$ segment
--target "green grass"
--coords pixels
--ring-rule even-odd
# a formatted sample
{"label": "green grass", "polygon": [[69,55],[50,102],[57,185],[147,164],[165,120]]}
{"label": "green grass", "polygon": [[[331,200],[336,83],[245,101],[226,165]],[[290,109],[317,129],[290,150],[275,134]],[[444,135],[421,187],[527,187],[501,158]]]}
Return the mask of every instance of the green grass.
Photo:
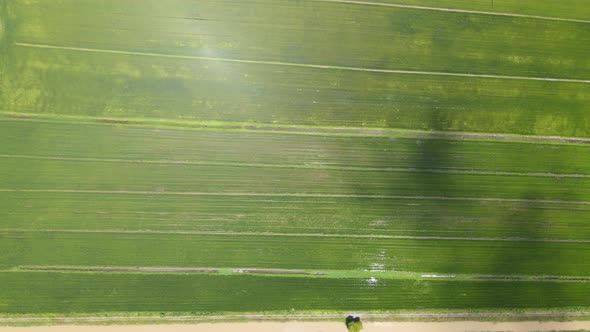
{"label": "green grass", "polygon": [[589,125],[583,111],[590,95],[588,84],[502,80],[493,79],[382,74],[268,66],[150,58],[145,59],[122,55],[86,54],[54,50],[18,49],[2,81],[2,110],[8,112],[40,113],[74,115],[79,114],[97,117],[123,117],[176,119],[332,126],[345,126],[488,132],[589,137]]}
{"label": "green grass", "polygon": [[567,243],[448,240],[408,240],[390,239],[294,237],[249,235],[138,234],[34,232],[3,232],[1,264],[3,268],[32,265],[37,266],[168,266],[236,268],[269,268],[327,270],[376,270],[411,271],[423,273],[493,274],[502,275],[541,275],[588,276],[590,268],[584,249],[588,247],[588,243]]}
{"label": "green grass", "polygon": [[584,60],[588,51],[588,37],[585,24],[458,13],[446,13],[421,10],[364,6],[313,1],[291,2],[285,1],[259,0],[254,5],[247,1],[202,1],[197,4],[184,0],[165,5],[157,1],[147,1],[140,7],[129,1],[80,2],[71,0],[58,3],[45,0],[34,4],[18,3],[10,5],[21,21],[15,28],[15,41],[55,45],[138,51],[155,51],[159,53],[195,55],[255,60],[267,60],[361,67],[423,70],[552,77],[587,78],[590,67]]}
{"label": "green grass", "polygon": [[[357,137],[266,133],[168,130],[105,125],[88,125],[13,121],[0,121],[0,138],[4,143],[0,149],[3,170],[12,177],[6,178],[1,189],[124,190],[141,190],[154,191],[152,195],[56,193],[2,193],[4,228],[57,229],[91,229],[158,229],[172,231],[214,231],[219,230],[291,233],[346,233],[427,236],[512,237],[572,239],[588,239],[585,218],[588,208],[581,204],[550,204],[534,201],[540,199],[585,200],[587,178],[563,178],[558,175],[587,175],[588,146],[576,145],[381,137]],[[167,192],[220,192],[229,191],[277,195],[267,197],[245,196],[202,196],[162,195]],[[526,199],[514,202],[506,201],[432,200],[421,196],[439,196],[475,198]],[[405,198],[379,198],[329,197],[333,195],[358,195],[409,195]],[[291,194],[310,193],[328,197],[284,197],[284,193]]]}
{"label": "green grass", "polygon": [[[250,165],[289,168],[296,168],[390,170],[412,169],[416,171],[433,169],[454,171],[542,173],[590,175],[590,171],[587,166],[590,162],[589,147],[585,144],[566,144],[494,141],[490,140],[430,139],[419,137],[404,137],[404,132],[387,132],[377,135],[333,135],[320,132],[296,135],[290,133],[250,131],[235,132],[202,128],[195,130],[175,130],[159,128],[136,128],[122,125],[80,124],[83,120],[75,120],[71,123],[56,122],[52,123],[23,119],[5,118],[0,121],[0,154],[36,157],[79,158],[113,160],[122,163],[126,161],[207,163],[225,163],[229,165]],[[525,152],[528,158],[521,158]]]}
{"label": "green grass", "polygon": [[[531,18],[313,1],[163,1],[149,0],[138,6],[130,1],[0,1],[0,286],[0,315],[54,316],[185,312],[197,316],[221,313],[478,311],[585,310],[590,287],[588,213],[590,209],[590,147],[587,140],[534,139],[539,136],[590,138],[589,83],[521,79],[514,76],[586,80],[590,79],[588,23]],[[391,3],[582,19],[590,10],[581,0],[551,2],[432,0],[382,1]],[[217,274],[36,272],[21,270],[26,266],[164,266],[221,268]],[[323,275],[241,275],[231,271],[236,268],[302,269]],[[461,76],[367,71],[363,69],[456,73]],[[453,280],[431,280],[421,276],[430,273],[457,275]],[[491,280],[477,279],[482,275],[512,275],[522,279]],[[513,76],[509,78],[471,77],[463,74]],[[561,276],[572,280],[552,280],[543,276]],[[483,133],[465,138],[460,133]]]}
{"label": "green grass", "polygon": [[[180,193],[215,193],[221,195],[228,193],[244,195],[260,194],[272,196],[293,195],[315,195],[328,198],[334,195],[358,195],[393,196],[389,199],[409,197],[425,198],[434,197],[438,201],[450,198],[550,200],[585,201],[590,200],[590,178],[564,178],[558,179],[543,177],[509,177],[498,175],[446,174],[443,182],[440,175],[425,173],[412,177],[404,172],[271,168],[263,168],[235,166],[122,163],[115,167],[110,163],[81,161],[39,160],[25,160],[7,157],[0,167],[0,172],[12,175],[3,181],[4,189],[39,190],[58,190],[133,191],[156,195],[176,195]],[[523,205],[529,204],[524,200]]]}
{"label": "green grass", "polygon": [[[44,49],[32,49],[15,46],[11,42],[24,42],[146,52],[361,67],[547,77],[587,78],[590,68],[586,68],[585,24],[449,13],[312,2],[289,3],[261,2],[255,6],[237,2],[200,2],[198,6],[186,8],[184,15],[212,17],[213,21],[198,21],[164,18],[179,16],[179,6],[162,8],[154,1],[141,8],[124,3],[85,3],[41,1],[35,5],[22,3],[7,5],[14,18],[8,26],[11,36],[5,51],[0,97],[3,112],[84,115],[100,117],[134,117],[333,126],[352,126],[590,137],[590,125],[584,111],[590,95],[588,84],[354,72],[344,70],[233,63]],[[157,7],[161,18],[142,19]],[[196,42],[207,30],[216,31],[215,36]],[[357,19],[358,24],[343,24]]]}
{"label": "green grass", "polygon": [[[508,307],[519,308],[555,308],[566,306],[586,305],[590,283],[546,283],[542,285],[502,281],[470,282],[395,280],[383,280],[374,285],[358,279],[280,278],[249,276],[142,275],[58,273],[9,273],[0,273],[0,279],[5,286],[0,292],[5,313],[57,313],[65,311],[72,313],[96,313],[117,311],[164,312],[184,311],[189,312],[241,312],[245,307],[253,311],[319,311],[329,308],[336,311],[380,311],[402,309],[424,310],[435,309],[460,309],[466,306],[474,310],[480,309]],[[227,300],[221,302],[220,297]]]}
{"label": "green grass", "polygon": [[549,239],[567,239],[588,240],[588,224],[584,221],[589,209],[581,206],[485,202],[435,202],[426,200],[373,200],[317,198],[201,197],[133,195],[32,193],[1,193],[3,229],[42,230],[46,229],[93,230],[123,229],[132,230],[158,230],[172,232],[262,232],[304,234],[346,234],[404,236],[472,237]]}

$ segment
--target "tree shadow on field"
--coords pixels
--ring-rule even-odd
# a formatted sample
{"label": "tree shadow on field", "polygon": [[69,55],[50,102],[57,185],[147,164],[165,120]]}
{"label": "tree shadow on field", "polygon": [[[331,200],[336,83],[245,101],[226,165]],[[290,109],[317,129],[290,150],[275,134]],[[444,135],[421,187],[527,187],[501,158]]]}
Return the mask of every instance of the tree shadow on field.
{"label": "tree shadow on field", "polygon": [[[517,196],[508,201],[488,202],[476,198],[504,198],[501,190],[488,190],[475,186],[480,183],[493,189],[509,183],[509,178],[501,179],[502,183],[472,181],[472,179],[484,179],[486,175],[466,174],[457,174],[452,171],[456,167],[460,170],[460,155],[462,151],[453,146],[457,139],[442,139],[430,137],[417,141],[417,150],[414,166],[418,172],[411,174],[416,189],[415,196],[422,196],[430,204],[423,208],[432,209],[431,213],[418,212],[415,221],[415,228],[443,237],[448,236],[466,237],[466,240],[441,242],[444,247],[447,243],[451,246],[449,250],[444,250],[446,257],[442,257],[438,265],[438,271],[423,271],[446,274],[460,274],[467,273],[480,280],[491,282],[505,282],[513,279],[518,280],[522,276],[555,275],[560,273],[558,264],[560,253],[554,243],[541,240],[552,236],[548,230],[549,224],[546,220],[544,203],[539,201],[546,199],[548,194],[531,187],[517,187]],[[498,295],[485,292],[469,295],[469,301],[491,307],[495,304],[522,307],[537,305],[532,296],[530,285],[525,283],[514,283],[509,298],[497,299]],[[469,234],[452,233],[459,230],[448,226],[446,221],[463,218],[471,224]],[[430,127],[435,130],[445,128],[444,120],[439,118],[433,111],[430,118]],[[443,289],[440,294],[433,294],[442,298],[453,298],[457,295],[453,289]],[[482,160],[494,160],[493,152],[477,151]],[[539,282],[532,292],[537,296],[547,295]],[[555,287],[549,295],[553,298],[561,298],[560,287]],[[447,198],[474,197],[474,201],[436,199]],[[485,241],[472,241],[470,238],[493,238]],[[470,215],[461,215],[463,205]],[[486,204],[488,208],[479,210],[476,206]],[[450,222],[457,227],[460,223]],[[431,174],[430,170],[440,170]],[[566,201],[573,197],[564,197]]]}
{"label": "tree shadow on field", "polygon": [[[480,308],[508,309],[517,308],[554,307],[563,304],[568,298],[559,284],[546,290],[543,282],[525,282],[520,279],[546,275],[565,275],[564,266],[573,271],[573,264],[560,262],[564,255],[563,243],[543,240],[556,236],[551,227],[549,208],[561,208],[546,206],[550,197],[555,197],[554,193],[549,193],[547,187],[537,188],[531,185],[535,181],[511,181],[517,175],[501,176],[490,174],[495,171],[508,173],[512,169],[510,161],[504,160],[496,166],[489,164],[507,143],[487,142],[495,146],[488,151],[480,150],[478,146],[454,137],[441,137],[437,133],[427,134],[422,137],[406,140],[416,145],[411,148],[411,171],[396,175],[386,189],[387,194],[403,196],[408,198],[391,199],[391,205],[387,209],[390,219],[399,221],[403,226],[391,225],[390,229],[382,228],[390,234],[435,237],[391,240],[391,245],[384,244],[382,253],[390,256],[385,258],[375,254],[374,259],[383,263],[385,270],[397,270],[396,262],[410,262],[411,272],[428,274],[469,275],[470,281],[458,281],[457,287],[433,287],[433,291],[425,296],[432,297],[433,303],[454,303],[462,310],[477,309],[470,306],[475,303]],[[447,127],[444,120],[433,111],[429,115],[429,127],[441,131]],[[457,290],[464,287],[476,290],[467,294],[465,300],[457,300]],[[400,203],[412,203],[413,207],[406,209],[404,215],[397,216]],[[361,186],[354,188],[359,194],[366,194],[375,188]],[[497,287],[506,291],[503,296],[488,290],[488,286]],[[546,300],[536,303],[535,296],[544,296],[560,301],[553,302]],[[559,199],[576,200],[575,193],[567,192]],[[438,280],[418,280],[426,288]],[[415,257],[406,257],[413,254],[408,248],[415,248]],[[392,140],[391,145],[400,144],[397,140]],[[463,158],[470,159],[469,163],[464,163]],[[481,144],[482,150],[489,145]],[[376,235],[380,230],[374,229]]]}
{"label": "tree shadow on field", "polygon": [[[538,262],[542,262],[543,248],[545,242],[524,243],[526,239],[543,239],[543,230],[539,227],[543,218],[543,211],[539,205],[534,203],[539,194],[533,190],[529,190],[520,196],[519,200],[513,204],[505,211],[505,215],[498,222],[498,226],[509,231],[507,235],[515,241],[505,242],[501,251],[492,262],[493,266],[492,270],[496,271],[500,274],[513,275],[526,274],[522,266],[523,263]],[[531,245],[539,250],[533,250],[521,251],[518,249]]]}
{"label": "tree shadow on field", "polygon": [[[426,135],[425,137],[416,139],[416,150],[413,165],[416,172],[407,174],[411,177],[415,192],[411,196],[424,198],[424,204],[420,203],[416,208],[422,210],[415,213],[414,228],[420,231],[427,231],[433,235],[444,236],[448,229],[445,224],[445,220],[450,216],[449,201],[435,198],[454,197],[453,187],[457,185],[456,180],[451,174],[444,171],[453,166],[452,150],[452,140],[437,138],[433,135]],[[433,272],[448,273],[459,268],[463,264],[461,260],[456,260],[451,257],[446,257],[439,271],[419,271],[423,272]],[[429,114],[428,127],[435,131],[444,130],[445,126],[444,121],[433,109]],[[441,172],[433,172],[436,170]]]}
{"label": "tree shadow on field", "polygon": [[[505,229],[504,235],[509,237],[511,241],[506,241],[493,243],[490,247],[489,261],[483,266],[488,272],[481,274],[480,278],[489,281],[521,280],[528,277],[532,277],[541,280],[549,280],[575,274],[572,264],[568,263],[569,244],[545,241],[552,236],[551,232],[552,222],[545,212],[547,208],[544,203],[538,201],[543,199],[543,193],[532,188],[527,188],[516,201],[506,207],[504,213],[497,222],[497,227]],[[555,285],[547,285],[542,282],[515,282],[511,290],[510,299],[482,298],[486,303],[508,303],[517,307],[540,308],[555,307],[571,305],[562,283]]]}

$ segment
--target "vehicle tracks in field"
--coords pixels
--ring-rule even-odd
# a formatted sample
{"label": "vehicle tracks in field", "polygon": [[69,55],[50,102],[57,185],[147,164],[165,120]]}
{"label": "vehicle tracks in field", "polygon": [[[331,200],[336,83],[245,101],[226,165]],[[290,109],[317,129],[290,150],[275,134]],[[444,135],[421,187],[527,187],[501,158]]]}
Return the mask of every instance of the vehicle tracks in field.
{"label": "vehicle tracks in field", "polygon": [[500,12],[483,11],[475,10],[470,10],[455,8],[434,7],[428,6],[410,5],[390,3],[370,1],[344,0],[316,0],[314,1],[322,2],[346,4],[350,4],[370,6],[375,6],[399,8],[410,9],[458,13],[475,14],[495,16],[499,16],[521,18],[545,20],[554,21],[579,23],[590,24],[590,20],[577,19],[553,17],[534,15]]}
{"label": "vehicle tracks in field", "polygon": [[123,229],[35,229],[13,228],[2,228],[0,233],[48,233],[99,234],[135,234],[190,235],[213,236],[234,236],[257,237],[284,237],[307,238],[339,238],[362,239],[380,239],[403,240],[428,240],[451,241],[471,241],[494,242],[531,242],[554,243],[590,243],[590,240],[575,239],[535,238],[507,237],[509,238],[475,237],[427,236],[399,235],[361,234],[336,234],[314,233],[291,233],[269,232],[251,232],[211,231],[184,231],[162,230],[140,229],[135,230]]}
{"label": "vehicle tracks in field", "polygon": [[259,168],[275,168],[308,169],[337,170],[344,171],[364,171],[387,172],[420,173],[447,174],[482,175],[516,176],[529,177],[570,178],[590,178],[590,174],[553,173],[545,172],[522,172],[500,171],[489,171],[473,169],[420,168],[408,167],[376,167],[354,166],[336,166],[322,163],[304,164],[280,164],[258,163],[228,162],[201,161],[179,160],[147,160],[108,158],[76,157],[46,156],[0,154],[0,158],[60,161],[92,162],[111,163],[153,164],[155,165],[179,165],[202,166],[250,167]]}
{"label": "vehicle tracks in field", "polygon": [[0,111],[0,121],[31,121],[49,123],[73,123],[89,125],[96,123],[110,125],[114,124],[122,126],[149,128],[164,128],[168,130],[197,130],[212,131],[221,130],[234,133],[253,133],[322,136],[349,137],[385,137],[391,139],[401,138],[406,139],[435,139],[481,141],[494,141],[520,143],[573,144],[578,145],[590,145],[590,138],[578,137],[510,134],[504,133],[489,133],[423,130],[413,130],[394,128],[354,127],[340,127],[283,125],[277,124],[272,126],[261,124],[244,123],[224,124],[213,124],[206,122],[167,119],[165,123],[144,119],[140,121],[124,118],[116,118],[74,117],[66,115],[48,116],[47,114],[6,112]]}
{"label": "vehicle tracks in field", "polygon": [[156,195],[179,196],[198,196],[241,197],[290,197],[313,198],[351,198],[405,200],[418,200],[422,201],[429,200],[452,201],[504,202],[567,205],[590,205],[590,201],[568,201],[562,200],[540,199],[502,198],[476,197],[426,196],[394,195],[366,194],[351,194],[307,193],[272,193],[250,192],[211,192],[171,191],[119,190],[99,190],[67,189],[24,189],[0,188],[0,193],[53,193],[76,194],[93,194],[116,195]]}
{"label": "vehicle tracks in field", "polygon": [[4,270],[0,269],[0,272],[37,272],[90,273],[116,273],[171,274],[204,274],[212,276],[243,275],[262,275],[267,277],[284,276],[311,278],[345,279],[359,279],[376,284],[381,280],[398,280],[402,279],[421,280],[444,280],[458,282],[468,281],[477,282],[494,282],[498,281],[513,282],[566,282],[585,283],[590,282],[590,276],[542,275],[505,274],[499,275],[474,273],[470,274],[436,273],[429,273],[409,271],[379,270],[364,269],[358,270],[339,270],[327,269],[323,270],[311,269],[265,268],[225,267],[202,267],[150,266],[82,266],[60,265],[28,265],[14,267]]}

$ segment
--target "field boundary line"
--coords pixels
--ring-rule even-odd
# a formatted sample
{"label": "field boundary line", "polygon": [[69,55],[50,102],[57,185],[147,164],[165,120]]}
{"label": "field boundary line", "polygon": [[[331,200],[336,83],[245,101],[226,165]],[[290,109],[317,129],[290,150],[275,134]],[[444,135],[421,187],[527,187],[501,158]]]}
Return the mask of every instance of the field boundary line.
{"label": "field boundary line", "polygon": [[448,72],[381,69],[331,65],[309,64],[275,61],[236,59],[215,57],[197,56],[146,52],[129,51],[89,48],[31,43],[15,42],[14,45],[22,47],[46,49],[53,49],[84,52],[125,55],[155,57],[195,60],[250,64],[281,66],[336,70],[360,72],[364,72],[413,75],[462,77],[513,80],[543,81],[548,82],[575,83],[590,84],[590,80],[580,79],[540,77],[514,76],[507,75],[485,74],[458,73]]}
{"label": "field boundary line", "polygon": [[219,125],[201,121],[166,119],[162,122],[144,119],[140,121],[130,118],[109,118],[84,116],[52,115],[40,113],[17,113],[0,110],[0,114],[7,117],[0,116],[0,122],[19,121],[29,121],[41,123],[57,123],[68,124],[73,122],[86,125],[109,125],[109,123],[124,122],[120,125],[144,128],[158,128],[164,130],[194,130],[198,131],[219,130],[234,133],[251,133],[299,135],[333,136],[354,137],[358,136],[367,137],[384,137],[408,139],[440,139],[521,143],[575,145],[590,145],[590,138],[580,137],[537,135],[531,134],[462,132],[458,131],[440,131],[396,128],[324,126],[285,125],[272,125],[261,123],[244,123],[238,122]]}
{"label": "field boundary line", "polygon": [[511,13],[471,10],[455,8],[436,7],[415,5],[409,5],[390,3],[368,1],[346,0],[317,0],[315,1],[320,2],[363,5],[372,6],[376,6],[424,10],[460,13],[475,14],[510,17],[525,18],[545,20],[566,22],[570,22],[590,24],[590,20],[554,17],[535,15]]}
{"label": "field boundary line", "polygon": [[561,239],[541,238],[537,239],[533,238],[502,238],[480,237],[454,237],[432,236],[381,235],[377,234],[373,235],[367,234],[335,234],[313,233],[286,233],[264,232],[227,232],[205,231],[177,231],[110,229],[97,230],[77,229],[12,229],[0,229],[0,232],[9,233],[57,233],[90,234],[152,234],[175,235],[193,235],[216,236],[241,236],[264,237],[298,237],[321,238],[340,238],[363,239],[380,239],[403,240],[430,240],[453,241],[470,241],[493,242],[530,242],[553,243],[590,243],[590,240]]}
{"label": "field boundary line", "polygon": [[0,193],[61,193],[84,194],[100,194],[133,195],[159,195],[182,196],[200,196],[257,197],[291,197],[314,198],[357,198],[380,199],[397,199],[422,200],[473,201],[507,202],[526,203],[553,204],[590,205],[590,201],[570,201],[558,200],[536,199],[504,198],[474,197],[425,196],[393,195],[349,194],[332,194],[310,193],[269,193],[247,192],[188,192],[160,191],[142,191],[120,190],[93,190],[71,189],[16,189],[0,188]]}
{"label": "field boundary line", "polygon": [[[124,266],[43,266],[37,265],[33,266],[21,266],[17,267],[17,271],[77,272],[128,272],[151,273],[183,273],[212,274],[217,275],[221,272],[229,273],[223,270],[231,270],[230,274],[250,274],[255,275],[259,274],[272,275],[305,276],[325,276],[325,272],[313,271],[302,269],[268,268],[257,268],[235,267],[231,268],[191,267],[163,266],[142,266],[138,267]],[[16,270],[10,269],[11,272]]]}
{"label": "field boundary line", "polygon": [[220,272],[218,268],[196,267],[184,267],[162,266],[86,266],[40,266],[37,265],[33,266],[19,266],[18,271],[55,271],[60,272],[64,271],[79,272],[136,272],[159,273],[201,273],[199,274],[207,273],[212,274]]}
{"label": "field boundary line", "polygon": [[378,271],[365,269],[361,271],[341,270],[332,270],[267,268],[223,267],[190,267],[168,266],[104,266],[42,265],[31,265],[27,266],[18,266],[7,269],[0,269],[0,273],[54,272],[71,273],[100,273],[111,274],[115,273],[132,274],[138,273],[147,274],[197,274],[213,276],[227,276],[254,275],[264,277],[296,277],[336,279],[344,278],[359,279],[373,279],[377,271],[379,280],[399,280],[403,279],[420,280],[439,280],[443,279],[457,282],[472,281],[488,282],[492,281],[502,281],[523,283],[540,282],[557,282],[586,283],[590,282],[590,277],[586,276],[549,275],[542,274],[534,275],[519,274],[507,275],[476,274],[457,274],[453,273],[437,274],[412,271]]}
{"label": "field boundary line", "polygon": [[0,154],[0,158],[5,158],[60,161],[93,162],[141,164],[167,165],[213,166],[275,168],[309,169],[356,171],[394,172],[409,173],[457,174],[466,175],[487,175],[510,176],[535,177],[564,178],[590,178],[590,174],[551,173],[545,172],[521,172],[499,171],[487,171],[472,169],[418,168],[410,167],[376,167],[354,166],[337,166],[321,163],[293,164],[244,163],[238,162],[191,161],[187,160],[143,160],[129,159],[107,158],[42,156],[22,155]]}

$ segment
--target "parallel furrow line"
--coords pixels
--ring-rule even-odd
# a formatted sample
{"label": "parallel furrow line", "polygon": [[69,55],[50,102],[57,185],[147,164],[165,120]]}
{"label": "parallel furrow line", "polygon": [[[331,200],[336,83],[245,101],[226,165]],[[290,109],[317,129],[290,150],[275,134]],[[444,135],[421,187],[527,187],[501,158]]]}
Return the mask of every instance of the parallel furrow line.
{"label": "parallel furrow line", "polygon": [[300,237],[307,238],[311,237],[320,238],[347,238],[370,239],[387,239],[410,240],[434,240],[457,241],[475,241],[498,242],[541,242],[564,243],[590,243],[590,240],[563,239],[541,238],[502,238],[480,237],[454,237],[432,236],[419,236],[364,234],[334,234],[312,233],[286,233],[264,232],[235,232],[197,231],[179,231],[145,230],[111,229],[99,230],[77,229],[20,229],[9,228],[5,229],[0,229],[0,232],[9,233],[69,233],[82,234],[86,233],[93,234],[153,234],[176,235],[194,235],[217,236],[245,236],[268,237]]}
{"label": "parallel furrow line", "polygon": [[310,163],[301,165],[293,164],[277,164],[255,163],[201,161],[171,160],[148,160],[104,158],[69,157],[39,156],[0,154],[0,158],[63,161],[90,162],[123,163],[169,165],[219,166],[241,167],[280,168],[309,169],[341,170],[348,171],[366,171],[389,172],[427,173],[444,174],[490,175],[511,176],[536,177],[567,178],[590,178],[590,174],[578,174],[539,172],[520,172],[498,171],[487,171],[468,169],[420,168],[406,167],[408,168],[392,167],[375,167],[353,166],[335,166],[327,164],[317,163]]}
{"label": "parallel furrow line", "polygon": [[589,24],[590,20],[572,19],[556,17],[543,16],[511,13],[496,12],[472,10],[450,8],[410,5],[399,4],[379,2],[367,1],[343,0],[315,0],[319,2],[325,2],[349,4],[390,7],[411,9],[435,11],[462,13],[475,14],[499,16],[512,17],[535,19],[556,21],[569,22],[584,23]]}
{"label": "parallel furrow line", "polygon": [[206,121],[184,121],[169,119],[164,121],[144,119],[140,121],[128,118],[99,118],[87,116],[50,115],[38,113],[18,113],[0,110],[0,122],[6,122],[23,121],[45,123],[53,122],[58,123],[69,123],[73,121],[77,124],[101,124],[116,123],[130,126],[137,125],[156,128],[169,125],[176,129],[188,128],[202,130],[223,130],[228,132],[276,134],[285,135],[335,136],[340,137],[386,137],[393,139],[397,137],[407,139],[423,138],[428,139],[445,139],[479,141],[503,141],[523,143],[545,143],[590,145],[590,138],[578,137],[509,134],[491,133],[430,131],[409,130],[390,128],[337,127],[321,126],[304,126],[292,125],[286,126],[276,125],[272,126],[237,123],[238,124],[213,124]]}
{"label": "parallel furrow line", "polygon": [[313,198],[356,198],[379,199],[429,200],[458,201],[475,201],[498,202],[532,203],[545,204],[590,205],[589,201],[570,201],[558,200],[536,199],[502,198],[455,197],[439,196],[420,196],[398,195],[380,195],[358,194],[331,194],[309,193],[269,193],[247,192],[189,192],[145,191],[115,190],[88,190],[66,189],[15,189],[1,188],[0,193],[60,193],[83,194],[102,194],[125,195],[159,195],[182,196],[199,196],[244,197],[290,197]]}

